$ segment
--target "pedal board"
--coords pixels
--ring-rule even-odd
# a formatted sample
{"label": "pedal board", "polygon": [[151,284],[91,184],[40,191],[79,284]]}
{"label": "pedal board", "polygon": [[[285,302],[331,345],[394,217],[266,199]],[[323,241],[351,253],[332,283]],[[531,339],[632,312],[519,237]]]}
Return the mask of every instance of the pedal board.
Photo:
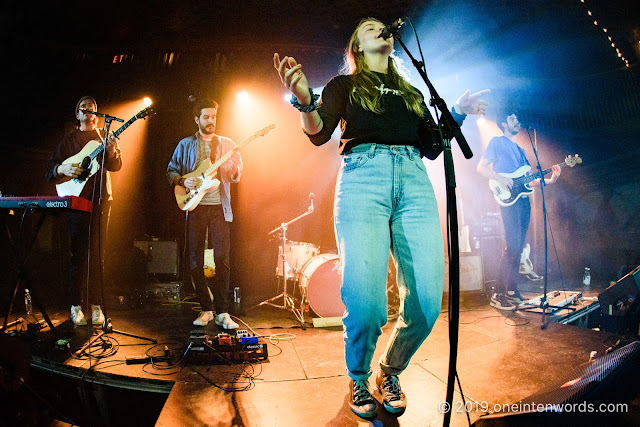
{"label": "pedal board", "polygon": [[[547,292],[547,299],[549,307],[545,311],[546,314],[555,312],[569,306],[578,304],[583,295],[582,292],[572,291],[557,291]],[[540,295],[524,302],[521,306],[529,311],[538,312],[542,313],[543,309],[539,306],[544,295]]]}
{"label": "pedal board", "polygon": [[252,362],[266,360],[268,359],[268,348],[266,343],[259,342],[259,338],[245,330],[238,330],[233,335],[225,333],[221,333],[214,336],[209,336],[204,328],[200,329],[195,329],[190,332],[189,343],[189,350],[185,357],[186,363],[197,364],[222,364]]}

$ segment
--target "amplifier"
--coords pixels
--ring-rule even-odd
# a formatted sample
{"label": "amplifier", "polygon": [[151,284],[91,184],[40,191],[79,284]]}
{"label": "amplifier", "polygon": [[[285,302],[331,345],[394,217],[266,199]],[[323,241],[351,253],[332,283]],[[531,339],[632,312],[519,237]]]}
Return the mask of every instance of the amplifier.
{"label": "amplifier", "polygon": [[147,258],[147,272],[150,274],[163,274],[177,276],[179,272],[179,258],[178,243],[175,241],[150,240],[152,241],[134,241],[134,245],[143,251]]}
{"label": "amplifier", "polygon": [[180,301],[183,297],[182,286],[180,282],[167,282],[165,283],[151,283],[147,285],[146,291],[146,295],[147,299],[166,301]]}
{"label": "amplifier", "polygon": [[[460,263],[459,267],[460,277],[460,291],[475,291],[484,289],[483,276],[483,268],[481,256],[475,256],[461,256],[459,259]],[[444,286],[444,292],[449,292],[449,264],[447,260],[445,265]]]}
{"label": "amplifier", "polygon": [[470,225],[470,234],[473,236],[490,236],[501,235],[503,232],[501,225],[501,217],[499,213],[488,213],[473,221]]}

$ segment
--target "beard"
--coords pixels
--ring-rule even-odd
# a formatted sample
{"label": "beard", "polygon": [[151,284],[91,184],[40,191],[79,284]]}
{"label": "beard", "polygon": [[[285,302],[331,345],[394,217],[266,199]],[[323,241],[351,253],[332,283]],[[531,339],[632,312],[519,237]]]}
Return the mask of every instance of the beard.
{"label": "beard", "polygon": [[214,133],[215,131],[215,125],[209,125],[205,126],[200,126],[200,132],[204,135],[209,135]]}

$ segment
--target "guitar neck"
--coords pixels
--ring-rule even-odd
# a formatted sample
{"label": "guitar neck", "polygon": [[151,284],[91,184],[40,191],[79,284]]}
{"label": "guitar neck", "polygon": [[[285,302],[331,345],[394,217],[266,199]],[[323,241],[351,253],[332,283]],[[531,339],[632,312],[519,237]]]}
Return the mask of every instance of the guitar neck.
{"label": "guitar neck", "polygon": [[110,145],[116,140],[119,135],[138,119],[137,115],[130,119],[119,128],[106,138],[104,142],[97,147],[89,156],[92,161],[95,158]]}
{"label": "guitar neck", "polygon": [[[553,171],[553,167],[552,167],[536,173],[522,177],[519,181],[523,184],[526,184],[544,176],[545,176]],[[554,166],[558,166],[561,168],[567,164],[566,161],[558,164]]]}
{"label": "guitar neck", "polygon": [[[261,131],[259,131],[252,135],[228,152],[226,153],[213,164],[205,171],[205,175],[208,176],[212,175],[217,169],[233,155],[233,153],[239,151],[251,142],[257,138],[265,134],[264,129]],[[268,127],[267,132],[275,127],[275,124]]]}

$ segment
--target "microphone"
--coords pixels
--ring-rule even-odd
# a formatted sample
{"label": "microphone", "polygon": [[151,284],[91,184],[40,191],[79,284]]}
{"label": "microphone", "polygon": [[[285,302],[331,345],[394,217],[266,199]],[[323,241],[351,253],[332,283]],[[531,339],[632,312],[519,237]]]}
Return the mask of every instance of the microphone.
{"label": "microphone", "polygon": [[90,114],[94,115],[98,117],[102,117],[106,119],[112,119],[119,122],[124,122],[124,120],[110,115],[92,111],[84,109],[77,110],[85,114]]}
{"label": "microphone", "polygon": [[310,204],[309,211],[310,213],[314,211],[314,205],[313,201],[315,196],[314,197],[314,193],[309,193]]}
{"label": "microphone", "polygon": [[404,25],[404,20],[403,22],[401,18],[398,18],[397,20],[390,24],[385,26],[382,30],[378,38],[382,38],[386,40],[391,37],[396,35],[399,29]]}

